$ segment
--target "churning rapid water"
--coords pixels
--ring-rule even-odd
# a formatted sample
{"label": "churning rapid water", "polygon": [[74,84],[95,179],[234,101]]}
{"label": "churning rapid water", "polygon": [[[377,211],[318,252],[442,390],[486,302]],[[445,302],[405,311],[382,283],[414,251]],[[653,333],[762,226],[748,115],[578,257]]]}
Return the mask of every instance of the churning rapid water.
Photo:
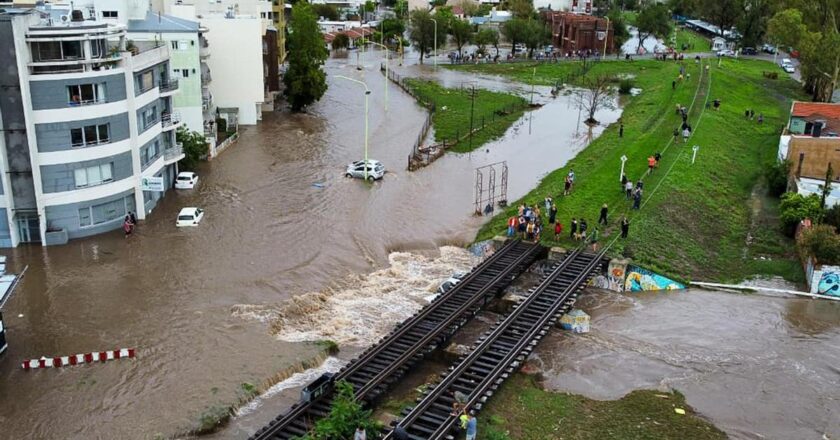
{"label": "churning rapid water", "polygon": [[393,252],[388,256],[389,266],[365,275],[354,274],[347,277],[339,287],[304,294],[293,297],[276,307],[264,306],[238,305],[233,307],[233,314],[240,317],[270,323],[272,331],[280,340],[294,342],[330,339],[341,345],[367,346],[375,342],[387,333],[399,322],[403,321],[429,302],[439,285],[455,272],[468,270],[480,261],[466,249],[449,246],[440,247],[440,255],[433,257],[407,252]]}

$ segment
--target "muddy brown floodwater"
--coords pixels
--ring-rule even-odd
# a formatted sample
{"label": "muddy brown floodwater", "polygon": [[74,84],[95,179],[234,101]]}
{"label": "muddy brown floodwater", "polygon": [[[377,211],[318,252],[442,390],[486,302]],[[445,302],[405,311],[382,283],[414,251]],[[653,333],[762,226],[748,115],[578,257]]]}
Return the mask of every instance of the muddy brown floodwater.
{"label": "muddy brown floodwater", "polygon": [[[373,270],[386,270],[377,288],[390,289],[387,269],[395,260],[408,259],[402,266],[409,275],[422,265],[413,261],[436,255],[441,245],[469,243],[483,220],[472,216],[474,167],[506,159],[510,168],[509,198],[513,200],[532,188],[543,174],[562,165],[588,142],[577,123],[577,111],[564,96],[533,113],[530,135],[521,121],[505,137],[470,155],[449,155],[419,172],[405,173],[406,159],[424,118],[424,111],[396,87],[390,86],[388,112],[383,112],[383,78],[372,61],[362,73],[348,60],[330,60],[327,65],[330,87],[325,97],[306,114],[266,113],[260,125],[244,128],[238,144],[198,170],[202,180],[196,190],[169,193],[131,239],[116,232],[51,248],[27,246],[8,251],[11,271],[30,266],[16,294],[4,308],[10,348],[0,361],[0,437],[12,439],[140,439],[179,433],[193,426],[204,409],[236,400],[242,382],[258,383],[298,360],[311,358],[317,349],[312,343],[284,340],[270,332],[271,309],[308,292],[332,293],[351,288]],[[383,162],[389,171],[383,181],[371,185],[342,177],[346,164],[363,156],[363,90],[359,85],[332,77],[338,74],[366,80],[370,88],[370,156]],[[18,365],[23,359],[120,348],[137,347],[137,359],[51,370],[23,372]],[[199,205],[207,214],[201,226],[187,231],[173,226],[179,208]],[[470,260],[443,260],[431,265],[426,282],[416,288],[426,289]],[[420,306],[417,300],[389,316],[394,322]],[[617,119],[617,111],[607,111],[598,117],[607,124]],[[395,273],[390,284],[401,284],[406,277]],[[548,101],[546,89],[539,89],[539,99]]]}

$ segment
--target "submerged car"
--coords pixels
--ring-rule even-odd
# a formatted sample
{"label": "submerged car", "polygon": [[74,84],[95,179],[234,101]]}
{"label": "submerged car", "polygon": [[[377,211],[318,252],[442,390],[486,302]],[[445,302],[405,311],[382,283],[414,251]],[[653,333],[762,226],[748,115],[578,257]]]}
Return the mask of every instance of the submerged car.
{"label": "submerged car", "polygon": [[193,189],[198,181],[198,175],[193,172],[180,172],[176,178],[175,183],[175,189]]}
{"label": "submerged car", "polygon": [[438,294],[442,294],[447,292],[453,288],[458,284],[466,277],[467,273],[463,272],[455,272],[454,274],[442,283],[439,287],[437,291]]}
{"label": "submerged car", "polygon": [[176,227],[187,227],[196,226],[200,223],[203,218],[204,212],[201,208],[191,207],[182,208],[178,215],[176,222]]}
{"label": "submerged car", "polygon": [[370,181],[377,180],[383,178],[385,171],[384,165],[377,160],[372,159],[368,159],[366,164],[365,160],[353,162],[347,166],[345,177],[348,177],[365,179],[366,178]]}

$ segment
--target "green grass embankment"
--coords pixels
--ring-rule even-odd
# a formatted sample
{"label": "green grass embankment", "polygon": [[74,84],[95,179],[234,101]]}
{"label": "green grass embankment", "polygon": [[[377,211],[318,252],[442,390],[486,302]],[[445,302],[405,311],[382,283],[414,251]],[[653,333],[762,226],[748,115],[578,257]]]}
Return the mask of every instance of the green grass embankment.
{"label": "green grass embankment", "polygon": [[[698,416],[687,405],[683,395],[677,392],[666,393],[644,390],[631,392],[619,400],[609,401],[598,401],[576,395],[543,391],[535,382],[533,378],[522,374],[514,374],[496,393],[479,416],[479,440],[527,439],[532,440],[579,439],[607,440],[642,439],[658,440],[663,439],[724,439],[727,435]],[[685,415],[676,414],[675,409],[685,409]]]}
{"label": "green grass embankment", "polygon": [[[801,97],[797,84],[789,79],[770,80],[762,77],[762,71],[778,70],[768,62],[726,59],[720,69],[713,63],[709,82],[698,88],[701,67],[688,59],[685,64],[692,77],[672,90],[671,82],[678,74],[678,65],[672,62],[649,61],[597,63],[588,75],[635,74],[635,85],[643,90],[641,95],[629,99],[623,111],[624,137],[618,138],[618,124],[614,124],[568,164],[546,176],[538,187],[487,223],[476,237],[480,240],[504,233],[507,220],[522,202],[541,205],[545,196],[551,195],[558,205],[558,218],[564,225],[565,239],[553,242],[553,231],[546,230],[542,237],[543,244],[572,246],[576,244],[568,239],[568,226],[572,217],[585,218],[592,230],[596,225],[601,204],[606,203],[610,206],[609,226],[602,232],[601,245],[609,244],[618,233],[618,222],[622,213],[627,213],[631,221],[629,239],[617,241],[610,251],[610,255],[631,255],[636,262],[659,272],[683,279],[735,281],[757,274],[780,275],[792,281],[801,281],[803,276],[794,254],[792,242],[779,232],[775,202],[762,197],[763,172],[775,159],[780,129],[787,121],[791,97]],[[618,182],[621,155],[628,156],[625,172],[634,181],[644,177],[645,187],[642,211],[631,211]],[[696,94],[697,100],[690,114],[689,123],[696,128],[688,144],[669,145],[673,131],[682,121],[674,110],[677,104],[690,105]],[[524,82],[530,81],[534,64],[461,66],[457,68],[488,73],[501,73]],[[562,64],[537,65],[536,83],[551,84],[574,67]],[[573,168],[577,176],[573,194],[562,197],[564,176]],[[648,178],[646,158],[658,151],[663,153],[660,168]],[[743,113],[747,107],[764,114],[764,125],[745,119]],[[720,111],[703,108],[708,93],[709,103],[717,97],[722,103]],[[691,165],[691,145],[700,145],[696,163]]]}
{"label": "green grass embankment", "polygon": [[683,44],[687,48],[684,53],[709,52],[711,49],[711,44],[709,40],[696,32],[685,28],[677,28],[677,42],[676,47],[678,51],[683,52],[682,50]]}
{"label": "green grass embankment", "polygon": [[[432,81],[409,78],[404,83],[423,101],[434,104],[435,110],[432,119],[436,143],[447,141],[447,146],[458,140],[450,150],[456,152],[468,152],[504,135],[508,128],[523,115],[527,102],[524,98],[512,94],[488,91],[484,89],[477,89],[473,110],[472,105],[471,89],[459,89],[445,88]],[[471,149],[468,135],[470,126],[471,110],[474,130]]]}

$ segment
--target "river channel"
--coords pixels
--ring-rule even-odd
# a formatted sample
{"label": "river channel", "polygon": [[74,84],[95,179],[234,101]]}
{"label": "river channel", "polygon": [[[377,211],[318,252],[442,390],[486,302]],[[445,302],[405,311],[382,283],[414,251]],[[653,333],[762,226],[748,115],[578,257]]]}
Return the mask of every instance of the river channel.
{"label": "river channel", "polygon": [[[306,340],[328,337],[361,346],[420,306],[424,295],[453,270],[470,266],[474,261],[439,247],[469,243],[484,219],[473,216],[474,168],[506,159],[510,170],[508,194],[511,201],[532,188],[545,173],[566,163],[593,136],[578,126],[578,112],[567,96],[552,100],[545,89],[537,89],[537,99],[548,104],[514,125],[505,137],[471,154],[448,156],[412,174],[405,171],[407,158],[426,113],[395,86],[389,86],[388,111],[384,112],[384,79],[373,60],[361,72],[347,59],[327,62],[330,87],[325,97],[306,114],[266,113],[259,126],[243,127],[239,143],[198,169],[201,179],[196,190],[169,193],[129,240],[116,232],[48,248],[25,246],[5,251],[11,272],[29,266],[22,283],[4,310],[11,348],[0,360],[0,437],[14,439],[143,438],[180,433],[192,427],[206,408],[236,401],[242,382],[259,383],[291,364],[312,357],[318,348]],[[345,335],[318,330],[317,317],[276,328],[277,318],[309,308],[289,309],[290,298],[328,297],[351,291],[368,293],[371,305],[378,293],[404,287],[407,277],[414,281],[417,299],[394,307],[394,300],[379,301],[389,312],[369,334]],[[384,179],[372,185],[342,177],[347,163],[363,157],[363,89],[355,83],[334,78],[337,74],[367,81],[370,90],[370,156],[383,162],[388,170]],[[23,359],[123,348],[137,348],[137,359],[25,373],[19,366]],[[174,228],[175,213],[183,206],[200,206],[208,213],[200,227],[188,230]],[[346,316],[344,330],[379,317],[366,314]],[[598,115],[607,124],[619,116],[615,110]],[[429,67],[406,67],[406,74],[423,74]]]}

